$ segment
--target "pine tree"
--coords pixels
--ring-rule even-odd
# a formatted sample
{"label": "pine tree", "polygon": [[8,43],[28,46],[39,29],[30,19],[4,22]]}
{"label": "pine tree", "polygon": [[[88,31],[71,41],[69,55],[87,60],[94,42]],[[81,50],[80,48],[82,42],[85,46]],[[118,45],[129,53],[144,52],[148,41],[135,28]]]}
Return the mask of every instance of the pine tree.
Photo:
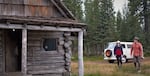
{"label": "pine tree", "polygon": [[103,44],[107,42],[113,41],[116,40],[114,34],[115,36],[115,22],[114,11],[113,7],[112,0],[101,0],[100,3],[101,3],[100,8],[100,20],[99,18],[100,22],[100,26],[99,24],[97,31],[98,29],[99,34],[99,38],[101,38],[101,41],[99,41]]}
{"label": "pine tree", "polygon": [[114,13],[113,9],[112,0],[86,0],[85,5],[85,10],[86,22],[88,25],[86,40],[87,44],[90,44],[87,46],[89,46],[94,49],[91,51],[95,50],[97,54],[98,53],[101,54],[103,52],[104,46],[105,43],[116,40],[114,34],[115,36],[115,20]]}
{"label": "pine tree", "polygon": [[143,21],[144,25],[144,29],[145,37],[145,45],[147,50],[150,50],[150,46],[149,48],[150,42],[150,38],[149,40],[150,36],[150,32],[149,34],[150,30],[150,0],[143,0],[143,6],[142,4],[143,8],[142,15],[141,15],[143,18],[144,23]]}
{"label": "pine tree", "polygon": [[117,33],[116,38],[119,39],[121,38],[121,27],[123,24],[123,20],[122,15],[120,11],[117,12],[116,22],[116,26],[115,27],[116,31],[115,32]]}
{"label": "pine tree", "polygon": [[63,1],[67,7],[73,14],[74,16],[75,14],[75,17],[81,21],[83,20],[83,12],[82,7],[83,1],[81,0],[63,0]]}
{"label": "pine tree", "polygon": [[90,54],[92,50],[96,55],[97,51],[97,48],[98,50],[97,45],[98,39],[97,41],[98,37],[97,39],[97,33],[96,35],[97,31],[96,30],[98,25],[100,24],[99,19],[100,14],[99,16],[100,12],[99,14],[99,0],[86,0],[85,3],[85,21],[88,25],[87,30],[87,35],[85,41],[87,49],[87,50]]}
{"label": "pine tree", "polygon": [[141,24],[139,18],[140,20],[140,16],[138,14],[137,10],[138,10],[140,6],[139,7],[140,0],[129,0],[128,9],[124,9],[124,15],[122,23],[120,30],[121,30],[120,35],[121,40],[126,41],[132,41],[135,35],[136,36],[137,36],[141,38],[143,37],[142,33],[142,29]]}

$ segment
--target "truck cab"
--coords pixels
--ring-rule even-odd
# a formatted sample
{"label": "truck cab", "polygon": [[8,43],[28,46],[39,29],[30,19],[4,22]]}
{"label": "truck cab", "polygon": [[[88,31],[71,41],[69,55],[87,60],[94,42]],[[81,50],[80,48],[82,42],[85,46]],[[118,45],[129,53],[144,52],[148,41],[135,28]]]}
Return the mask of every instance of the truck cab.
{"label": "truck cab", "polygon": [[[115,55],[114,54],[114,47],[116,46],[116,42],[109,42],[107,46],[104,50],[104,60],[108,60],[109,63],[114,63],[115,60],[117,60]],[[122,62],[128,62],[128,60],[133,59],[133,56],[130,55],[131,51],[131,49],[133,42],[120,42],[121,46],[122,44],[123,53]]]}

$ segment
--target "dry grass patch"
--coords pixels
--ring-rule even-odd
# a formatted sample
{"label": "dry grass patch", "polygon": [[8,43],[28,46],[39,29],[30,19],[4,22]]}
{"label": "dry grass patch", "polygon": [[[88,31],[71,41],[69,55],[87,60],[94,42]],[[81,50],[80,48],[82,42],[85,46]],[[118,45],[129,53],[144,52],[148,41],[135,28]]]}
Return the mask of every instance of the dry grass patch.
{"label": "dry grass patch", "polygon": [[[108,62],[101,60],[102,61],[97,60],[99,61],[93,61],[85,60],[84,63],[84,70],[85,76],[150,76],[150,59],[147,59],[143,61],[142,64],[142,71],[141,73],[137,73],[137,72],[134,67],[133,64],[134,63],[124,63],[122,68],[120,69],[119,70],[116,63],[112,64],[109,64]],[[78,73],[78,65],[77,61],[73,61],[71,65],[72,67],[72,76],[79,76],[77,75]]]}

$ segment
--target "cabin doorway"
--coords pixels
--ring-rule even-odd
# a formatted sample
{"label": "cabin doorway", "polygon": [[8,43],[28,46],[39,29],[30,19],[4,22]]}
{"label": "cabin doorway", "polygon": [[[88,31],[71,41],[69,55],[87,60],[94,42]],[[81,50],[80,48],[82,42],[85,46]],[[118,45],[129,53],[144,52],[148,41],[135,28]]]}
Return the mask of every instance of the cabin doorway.
{"label": "cabin doorway", "polygon": [[21,55],[22,47],[22,30],[8,29],[10,30],[5,30],[5,71],[6,73],[13,72],[21,72],[21,63],[22,59],[21,61],[22,57]]}

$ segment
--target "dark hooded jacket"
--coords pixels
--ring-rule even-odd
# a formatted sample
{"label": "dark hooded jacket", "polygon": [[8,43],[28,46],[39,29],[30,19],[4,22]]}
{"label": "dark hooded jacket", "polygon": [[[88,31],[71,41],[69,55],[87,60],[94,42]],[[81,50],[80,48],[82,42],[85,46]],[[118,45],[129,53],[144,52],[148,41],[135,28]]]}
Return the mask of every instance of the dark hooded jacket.
{"label": "dark hooded jacket", "polygon": [[123,52],[121,44],[120,46],[118,46],[116,45],[114,49],[114,55],[123,55]]}

